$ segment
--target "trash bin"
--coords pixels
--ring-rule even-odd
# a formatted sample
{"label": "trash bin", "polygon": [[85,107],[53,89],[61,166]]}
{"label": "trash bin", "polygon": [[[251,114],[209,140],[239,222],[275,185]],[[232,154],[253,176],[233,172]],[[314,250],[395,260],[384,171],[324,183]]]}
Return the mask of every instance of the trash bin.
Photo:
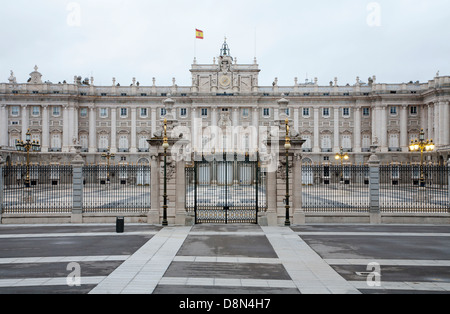
{"label": "trash bin", "polygon": [[124,231],[124,217],[117,217],[116,220],[116,232],[119,233],[123,233]]}

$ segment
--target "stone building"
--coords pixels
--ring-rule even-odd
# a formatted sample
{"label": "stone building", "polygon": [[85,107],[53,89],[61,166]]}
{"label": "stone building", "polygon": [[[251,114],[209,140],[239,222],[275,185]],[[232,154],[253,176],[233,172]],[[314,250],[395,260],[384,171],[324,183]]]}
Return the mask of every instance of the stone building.
{"label": "stone building", "polygon": [[[167,117],[191,143],[190,152],[218,150],[246,151],[257,149],[261,135],[258,127],[281,128],[284,120],[289,119],[292,130],[305,140],[303,147],[303,161],[318,163],[334,162],[334,154],[341,149],[349,153],[351,162],[366,163],[370,154],[370,146],[375,142],[382,162],[417,162],[421,155],[408,153],[408,145],[424,129],[426,138],[433,139],[437,149],[426,157],[436,162],[448,161],[450,146],[450,76],[437,75],[427,82],[414,82],[391,84],[377,82],[375,75],[364,82],[358,77],[354,84],[340,85],[337,78],[326,86],[318,86],[318,78],[302,83],[295,78],[292,86],[279,86],[277,78],[268,85],[259,85],[259,66],[255,57],[253,64],[241,64],[233,57],[225,40],[217,58],[210,64],[198,64],[195,58],[190,70],[192,79],[192,86],[178,86],[174,78],[171,86],[157,86],[154,77],[152,86],[142,86],[134,77],[130,85],[122,86],[113,77],[111,86],[96,86],[93,76],[89,79],[75,76],[74,81],[53,83],[44,81],[36,65],[27,83],[18,83],[12,71],[7,83],[0,83],[0,150],[4,158],[13,161],[23,158],[13,152],[16,140],[24,139],[28,128],[34,140],[39,140],[43,152],[33,156],[33,161],[69,162],[73,157],[75,143],[81,145],[83,158],[89,163],[99,162],[102,152],[108,149],[117,154],[117,161],[136,163],[150,163],[148,140],[159,134],[163,120]],[[258,132],[247,132],[252,128]]]}

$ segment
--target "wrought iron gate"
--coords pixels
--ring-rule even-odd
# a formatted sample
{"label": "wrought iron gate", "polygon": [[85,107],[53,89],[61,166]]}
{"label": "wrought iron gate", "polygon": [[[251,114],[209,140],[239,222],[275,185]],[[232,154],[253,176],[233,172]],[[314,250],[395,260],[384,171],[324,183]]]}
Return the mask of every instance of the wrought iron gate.
{"label": "wrought iron gate", "polygon": [[247,223],[258,224],[258,211],[266,210],[266,186],[265,174],[261,169],[257,157],[253,160],[251,156],[245,156],[220,154],[204,157],[199,161],[195,161],[192,166],[186,168],[186,210],[194,212],[196,224],[213,223],[231,224],[236,223]]}

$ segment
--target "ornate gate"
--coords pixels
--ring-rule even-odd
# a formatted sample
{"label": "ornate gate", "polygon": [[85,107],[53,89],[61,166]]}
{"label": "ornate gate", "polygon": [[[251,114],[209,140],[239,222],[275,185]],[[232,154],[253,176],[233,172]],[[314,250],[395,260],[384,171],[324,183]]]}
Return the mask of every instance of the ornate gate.
{"label": "ornate gate", "polygon": [[266,187],[265,172],[262,171],[256,154],[253,159],[250,155],[226,154],[205,156],[200,161],[195,161],[192,166],[186,168],[186,210],[194,212],[196,224],[213,223],[225,224],[240,223],[247,223],[258,224],[258,211],[266,210]]}

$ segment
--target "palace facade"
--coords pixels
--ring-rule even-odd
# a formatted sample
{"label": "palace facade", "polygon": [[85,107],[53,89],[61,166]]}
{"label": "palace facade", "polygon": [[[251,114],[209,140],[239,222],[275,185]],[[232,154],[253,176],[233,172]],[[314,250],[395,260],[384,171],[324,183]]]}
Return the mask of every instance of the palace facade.
{"label": "palace facade", "polygon": [[[252,64],[240,64],[231,55],[229,47],[225,41],[218,57],[210,64],[198,64],[195,59],[190,69],[192,86],[178,86],[174,78],[171,86],[157,86],[154,77],[152,86],[142,86],[134,77],[130,85],[122,86],[113,78],[111,86],[96,86],[93,78],[74,77],[74,81],[54,83],[44,81],[37,65],[26,83],[18,83],[12,71],[7,83],[0,83],[0,150],[4,158],[12,161],[23,160],[23,156],[15,153],[16,140],[24,140],[29,129],[32,139],[41,142],[41,153],[33,155],[32,160],[62,163],[72,160],[76,144],[81,146],[81,153],[86,162],[92,163],[101,161],[101,154],[109,149],[117,155],[117,160],[132,163],[148,163],[149,139],[160,133],[164,119],[169,119],[173,125],[185,129],[184,136],[191,140],[192,151],[219,149],[246,151],[255,147],[248,135],[240,135],[239,130],[251,127],[282,128],[287,117],[293,131],[305,140],[303,147],[303,161],[318,163],[334,162],[334,155],[342,149],[349,153],[351,162],[364,163],[369,159],[371,146],[376,146],[381,162],[418,162],[421,155],[408,152],[409,142],[418,138],[420,131],[424,130],[426,139],[433,139],[437,149],[426,158],[435,162],[448,161],[450,154],[450,77],[438,75],[427,82],[411,82],[392,84],[377,82],[375,75],[364,82],[359,78],[351,85],[340,86],[337,78],[326,86],[318,86],[318,78],[302,83],[295,78],[293,86],[279,86],[276,78],[269,86],[259,85],[260,69],[256,59]],[[221,145],[212,145],[211,137],[204,130],[209,127],[226,128],[234,127],[232,139],[216,138]]]}

